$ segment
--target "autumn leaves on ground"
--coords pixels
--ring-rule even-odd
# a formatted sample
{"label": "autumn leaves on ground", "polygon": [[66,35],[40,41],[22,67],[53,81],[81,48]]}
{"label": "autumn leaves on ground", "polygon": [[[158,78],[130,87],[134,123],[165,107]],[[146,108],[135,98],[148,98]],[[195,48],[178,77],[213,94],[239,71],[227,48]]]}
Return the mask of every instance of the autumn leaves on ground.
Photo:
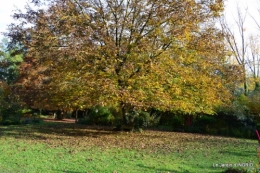
{"label": "autumn leaves on ground", "polygon": [[78,173],[97,173],[101,172],[114,173],[136,173],[147,172],[160,173],[203,172],[222,172],[226,168],[214,167],[215,164],[223,164],[252,163],[257,164],[257,155],[256,150],[257,144],[257,140],[252,140],[229,138],[205,135],[171,132],[163,132],[150,130],[146,130],[142,133],[124,132],[114,131],[107,127],[81,125],[70,123],[45,122],[40,124],[34,125],[0,126],[0,141],[1,145],[0,152],[0,170],[8,172],[23,172]]}

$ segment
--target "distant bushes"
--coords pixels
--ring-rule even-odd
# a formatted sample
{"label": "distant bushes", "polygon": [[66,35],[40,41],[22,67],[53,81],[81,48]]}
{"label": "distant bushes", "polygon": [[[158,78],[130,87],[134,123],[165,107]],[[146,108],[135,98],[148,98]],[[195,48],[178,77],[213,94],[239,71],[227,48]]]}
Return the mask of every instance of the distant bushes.
{"label": "distant bushes", "polygon": [[44,121],[40,119],[33,116],[32,111],[29,109],[24,109],[18,108],[14,106],[10,106],[9,108],[2,109],[0,119],[0,124],[3,125],[14,125],[27,124],[31,124],[40,123]]}
{"label": "distant bushes", "polygon": [[165,112],[159,111],[155,111],[154,114],[156,114],[159,120],[159,123],[155,125],[157,125],[157,129],[161,130],[170,131],[183,131],[184,127],[184,120],[182,115],[178,115],[172,112],[167,111]]}
{"label": "distant bushes", "polygon": [[194,119],[192,126],[188,127],[187,130],[188,132],[201,133],[209,133],[210,131],[212,132],[215,130],[212,130],[213,125],[217,122],[216,118],[215,117],[203,115],[204,116],[198,116],[195,118]]}
{"label": "distant bushes", "polygon": [[115,121],[115,117],[110,111],[108,107],[104,107],[99,106],[91,108],[87,111],[87,115],[84,117],[78,120],[79,125],[80,124],[93,125],[112,125]]}
{"label": "distant bushes", "polygon": [[21,119],[17,119],[17,117],[8,117],[8,118],[0,122],[1,125],[14,125],[29,124],[35,124],[42,123],[43,121],[42,119],[32,118]]}
{"label": "distant bushes", "polygon": [[118,130],[122,130],[125,128],[129,129],[127,130],[141,129],[157,125],[159,122],[159,118],[154,115],[150,115],[150,113],[148,112],[143,111],[139,110],[135,110],[133,109],[128,111],[125,116],[125,124],[123,124],[123,119],[122,114],[119,110],[114,107],[105,107],[97,106],[90,109],[88,109],[86,114],[82,119],[81,117],[78,121],[79,124],[94,125],[111,125],[115,126]]}
{"label": "distant bushes", "polygon": [[225,136],[235,137],[248,138],[255,138],[256,136],[255,131],[256,127],[260,132],[260,125],[256,126],[253,117],[249,116],[242,116],[241,113],[239,117],[233,109],[221,109],[214,115],[206,115],[202,114],[194,115],[188,115],[169,112],[156,111],[156,113],[159,117],[160,121],[156,128],[156,129],[160,130],[180,132],[198,133],[205,134]]}
{"label": "distant bushes", "polygon": [[21,121],[20,121],[16,119],[7,119],[1,122],[3,123],[0,124],[5,125],[17,125],[21,124]]}
{"label": "distant bushes", "polygon": [[[93,125],[99,125],[112,126],[119,130],[130,130],[139,131],[146,128],[153,128],[159,130],[173,131],[180,132],[198,133],[215,135],[248,138],[256,138],[255,130],[260,130],[260,123],[256,124],[253,117],[247,116],[237,116],[235,109],[222,109],[218,110],[217,114],[213,116],[209,115],[188,115],[165,111],[165,112],[152,109],[147,111],[131,109],[126,112],[124,121],[120,107],[108,107],[96,106],[80,112],[83,113],[77,121],[78,124]],[[5,109],[2,109],[0,119],[0,124],[5,125],[29,124],[36,123],[41,123],[41,120],[36,118],[30,110],[25,110],[17,109],[14,107],[10,107]],[[32,115],[29,117],[23,117],[22,114],[27,114]]]}
{"label": "distant bushes", "polygon": [[187,132],[196,133],[201,133],[214,135],[227,136],[233,137],[250,138],[255,138],[255,133],[256,125],[251,118],[240,118],[234,115],[225,115],[220,114],[213,116],[209,116],[205,115],[200,117],[195,118],[193,125],[188,128],[187,127]]}
{"label": "distant bushes", "polygon": [[18,104],[10,104],[9,106],[3,107],[1,109],[1,121],[0,123],[3,125],[15,125],[20,124],[20,119],[22,115],[22,111],[19,106]]}
{"label": "distant bushes", "polygon": [[[166,112],[155,110],[150,110],[146,111],[131,109],[125,115],[125,119],[123,122],[123,117],[120,108],[114,107],[107,107],[97,106],[83,111],[85,113],[81,115],[77,122],[78,124],[93,125],[99,125],[112,126],[118,130],[127,130],[140,131],[146,128],[153,128],[159,130],[182,132],[196,133],[226,136],[246,138],[256,138],[255,130],[260,130],[260,123],[256,124],[251,116],[237,116],[235,111],[231,109],[230,110],[220,109],[215,116],[207,115],[191,115],[179,114],[167,111]],[[15,109],[15,107],[11,107],[4,109],[2,109],[0,119],[0,124],[5,125],[32,124],[37,123],[41,123],[41,120],[36,118],[30,110],[23,110]],[[23,117],[22,114],[30,114],[30,117]]]}
{"label": "distant bushes", "polygon": [[217,114],[213,115],[197,114],[189,115],[178,112],[164,111],[160,111],[155,109],[151,109],[147,111],[138,110],[132,109],[127,112],[123,119],[120,108],[112,107],[104,107],[98,106],[87,110],[87,114],[83,118],[79,119],[78,123],[92,125],[92,124],[99,125],[110,125],[115,126],[118,130],[126,128],[131,129],[140,129],[150,127],[160,130],[174,131],[179,132],[199,133],[206,134],[225,136],[247,138],[256,138],[255,130],[257,129],[260,131],[259,97],[260,93],[259,90],[252,92],[247,96],[238,93],[232,104],[225,107],[220,107],[215,110]]}

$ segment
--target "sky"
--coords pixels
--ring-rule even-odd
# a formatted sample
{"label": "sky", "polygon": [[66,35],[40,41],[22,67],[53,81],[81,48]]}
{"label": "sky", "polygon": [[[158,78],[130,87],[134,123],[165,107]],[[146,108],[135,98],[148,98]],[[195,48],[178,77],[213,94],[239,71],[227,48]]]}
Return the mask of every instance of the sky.
{"label": "sky", "polygon": [[[259,29],[258,30],[254,20],[252,19],[255,18],[255,19],[260,18],[260,14],[258,10],[259,8],[260,10],[260,0],[226,0],[226,4],[225,15],[230,26],[234,26],[236,25],[235,20],[237,17],[237,6],[241,11],[245,12],[247,7],[247,15],[245,25],[246,25],[244,29],[245,29],[247,35],[254,34],[256,34],[257,30],[260,34]],[[260,24],[260,20],[258,23]]]}
{"label": "sky", "polygon": [[[14,11],[16,8],[16,6],[19,10],[21,8],[22,10],[28,1],[29,0],[27,0],[6,0],[0,5],[0,34],[2,33],[1,32],[5,32],[7,28],[7,25],[11,23],[13,21],[11,16]],[[1,38],[4,36],[0,35],[0,38]]]}
{"label": "sky", "polygon": [[[259,15],[260,16],[256,10],[258,6],[260,9],[260,0],[225,0],[226,2],[226,10],[225,12],[228,19],[231,25],[235,24],[234,18],[236,15],[236,8],[238,4],[242,11],[247,5],[248,7],[248,12],[253,16],[257,16],[259,19]],[[29,0],[5,0],[4,3],[0,5],[0,32],[5,32],[7,28],[7,25],[11,23],[13,21],[11,16],[16,8],[16,7],[19,9],[23,9],[26,4]],[[248,16],[247,28],[244,29],[246,29],[248,34],[251,33],[255,33],[256,29],[254,22],[250,19],[252,17]],[[1,40],[3,36],[0,34],[0,38]],[[255,3],[258,1],[259,3]]]}

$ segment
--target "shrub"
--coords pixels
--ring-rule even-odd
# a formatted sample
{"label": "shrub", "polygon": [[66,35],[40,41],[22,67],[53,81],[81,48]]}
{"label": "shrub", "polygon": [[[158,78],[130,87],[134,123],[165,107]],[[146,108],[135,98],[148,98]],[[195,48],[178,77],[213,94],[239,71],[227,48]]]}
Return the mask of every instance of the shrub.
{"label": "shrub", "polygon": [[158,128],[158,130],[167,131],[173,131],[173,127],[172,126],[164,125],[159,125]]}
{"label": "shrub", "polygon": [[127,112],[125,116],[125,120],[123,123],[122,118],[123,117],[119,117],[115,118],[115,123],[116,127],[115,130],[119,130],[134,131],[142,132],[142,129],[147,127],[151,125],[149,124],[155,124],[157,120],[158,123],[158,119],[156,119],[153,115],[152,119],[149,113],[144,111],[131,109],[131,110]]}
{"label": "shrub", "polygon": [[43,120],[39,119],[27,118],[21,121],[22,124],[38,124],[43,122]]}
{"label": "shrub", "polygon": [[154,114],[150,114],[149,120],[149,124],[147,125],[150,127],[154,127],[159,125],[160,120],[160,116],[158,116],[155,112]]}
{"label": "shrub", "polygon": [[172,123],[172,117],[173,117],[176,115],[172,112],[168,111],[164,112],[160,111],[156,111],[156,112],[160,118],[159,124],[161,125],[168,126],[172,126],[171,121]]}
{"label": "shrub", "polygon": [[257,129],[260,133],[260,123],[257,123],[256,126],[256,131]]}
{"label": "shrub", "polygon": [[115,119],[115,118],[111,113],[108,107],[105,107],[97,106],[90,109],[89,110],[87,116],[83,118],[78,120],[78,123],[82,124],[93,125],[112,125],[114,123]]}
{"label": "shrub", "polygon": [[211,125],[215,123],[216,122],[216,118],[215,118],[211,116],[208,116],[204,115],[200,117],[197,119],[197,124],[202,125]]}
{"label": "shrub", "polygon": [[180,117],[175,115],[175,116],[172,117],[170,123],[170,124],[172,127],[174,131],[181,131],[183,129],[183,125],[182,120]]}
{"label": "shrub", "polygon": [[186,130],[187,132],[194,133],[203,133],[202,129],[200,128],[202,127],[194,126],[189,126],[191,127],[187,127]]}
{"label": "shrub", "polygon": [[6,125],[18,125],[22,123],[18,120],[15,120],[7,119],[1,122],[3,123],[1,124]]}
{"label": "shrub", "polygon": [[88,125],[92,125],[93,123],[90,119],[89,117],[86,117],[78,119],[77,123],[80,124]]}
{"label": "shrub", "polygon": [[235,137],[245,137],[245,133],[242,131],[241,130],[241,129],[234,128],[232,129],[231,130],[229,135]]}
{"label": "shrub", "polygon": [[151,113],[150,122],[155,122],[154,125],[164,129],[166,127],[167,131],[182,131],[184,127],[184,123],[183,116],[182,114],[176,114],[176,112],[166,111],[165,112],[156,110],[151,110]]}
{"label": "shrub", "polygon": [[229,129],[227,127],[223,127],[218,129],[218,134],[217,132],[218,135],[229,136]]}
{"label": "shrub", "polygon": [[150,114],[148,112],[140,111],[136,111],[134,115],[134,128],[138,129],[141,128],[148,127],[149,122],[150,118]]}
{"label": "shrub", "polygon": [[193,132],[200,133],[206,133],[210,131],[210,130],[216,122],[216,118],[215,118],[211,116],[208,116],[204,115],[200,117],[198,117],[196,118],[194,123],[192,127],[193,128],[189,128],[192,130],[196,130]]}

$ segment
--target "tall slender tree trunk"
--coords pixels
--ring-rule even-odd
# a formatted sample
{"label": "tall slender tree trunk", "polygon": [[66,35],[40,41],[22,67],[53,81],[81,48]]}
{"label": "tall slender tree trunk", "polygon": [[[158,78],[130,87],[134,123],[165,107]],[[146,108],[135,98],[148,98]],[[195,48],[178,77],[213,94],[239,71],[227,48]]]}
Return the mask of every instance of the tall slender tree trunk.
{"label": "tall slender tree trunk", "polygon": [[243,63],[243,67],[244,75],[243,73],[244,77],[244,95],[247,96],[248,94],[248,84],[246,74],[246,70],[245,63]]}
{"label": "tall slender tree trunk", "polygon": [[122,125],[126,125],[127,123],[127,118],[126,117],[127,113],[127,109],[126,105],[122,102],[120,104],[121,108],[122,120]]}
{"label": "tall slender tree trunk", "polygon": [[254,90],[256,91],[260,91],[260,82],[258,81],[256,81],[255,84],[255,86]]}
{"label": "tall slender tree trunk", "polygon": [[248,90],[248,84],[246,79],[245,78],[244,85],[244,95],[247,96],[249,91]]}

